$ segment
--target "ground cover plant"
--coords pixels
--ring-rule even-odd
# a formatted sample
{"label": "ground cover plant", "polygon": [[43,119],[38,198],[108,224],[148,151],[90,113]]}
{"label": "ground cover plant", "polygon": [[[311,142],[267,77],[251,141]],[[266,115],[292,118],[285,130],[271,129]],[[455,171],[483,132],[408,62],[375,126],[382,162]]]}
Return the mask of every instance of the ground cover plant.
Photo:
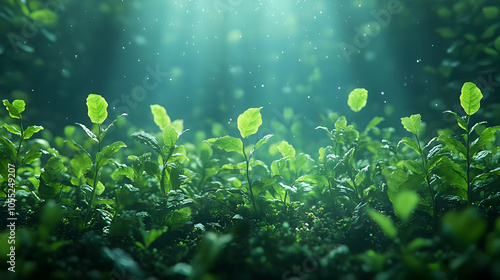
{"label": "ground cover plant", "polygon": [[[237,117],[237,137],[225,132],[207,138],[205,132],[196,132],[196,141],[185,141],[180,137],[188,131],[181,120],[172,121],[165,108],[157,104],[151,105],[151,118],[160,131],[132,130],[129,140],[114,141],[112,130],[126,125],[126,116],[120,116],[108,124],[107,102],[103,96],[91,93],[85,102],[92,127],[80,123],[65,128],[65,137],[37,137],[44,127],[23,123],[22,114],[28,107],[23,100],[2,101],[11,120],[2,125],[0,137],[0,195],[2,204],[1,219],[16,218],[15,227],[0,232],[1,279],[256,279],[500,279],[500,207],[500,151],[497,135],[500,126],[492,126],[478,119],[476,114],[481,107],[482,92],[474,83],[466,82],[457,97],[464,112],[445,111],[457,124],[441,128],[435,136],[425,131],[425,115],[415,114],[400,119],[407,136],[397,136],[392,128],[381,128],[384,119],[376,116],[363,128],[334,112],[325,117],[325,124],[316,128],[325,134],[325,141],[312,142],[318,153],[306,154],[289,139],[278,138],[280,133],[263,135],[258,131],[263,122],[260,108],[249,108]],[[349,94],[348,105],[355,114],[367,106],[368,92],[359,87]]]}

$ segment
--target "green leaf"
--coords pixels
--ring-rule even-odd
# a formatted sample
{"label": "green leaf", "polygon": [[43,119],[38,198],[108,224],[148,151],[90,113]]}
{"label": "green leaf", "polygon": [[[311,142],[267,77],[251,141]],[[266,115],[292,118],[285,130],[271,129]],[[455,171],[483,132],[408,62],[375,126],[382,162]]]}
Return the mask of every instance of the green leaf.
{"label": "green leaf", "polygon": [[359,187],[363,187],[361,186],[366,177],[366,172],[367,172],[370,165],[368,165],[363,168],[356,174],[354,182]]}
{"label": "green leaf", "polygon": [[[339,131],[344,130],[347,126],[347,121],[345,117],[346,116],[342,116],[338,118],[335,123],[335,130]],[[329,132],[327,128],[323,128],[325,131]]]}
{"label": "green leaf", "polygon": [[397,230],[395,226],[390,218],[382,214],[377,211],[372,209],[368,209],[368,213],[373,220],[379,225],[386,235],[390,237],[391,238],[396,238],[397,234]]}
{"label": "green leaf", "polygon": [[166,225],[167,225],[170,230],[174,231],[183,227],[191,218],[191,210],[189,207],[185,207],[178,210],[173,211],[167,214],[165,220]]}
{"label": "green leaf", "polygon": [[420,198],[418,194],[414,191],[406,190],[399,193],[395,195],[393,203],[394,212],[403,222],[407,222],[413,210],[417,207],[420,202]]}
{"label": "green leaf", "polygon": [[439,137],[438,135],[438,140],[440,140],[450,149],[457,152],[462,155],[464,159],[466,158],[466,154],[467,150],[465,146],[458,140],[452,137],[453,136],[440,135]]}
{"label": "green leaf", "polygon": [[498,17],[499,12],[499,8],[495,6],[486,6],[485,8],[484,6],[482,11],[485,17],[485,18],[489,19],[493,19],[497,17]]}
{"label": "green leaf", "polygon": [[86,101],[87,106],[88,110],[88,115],[90,118],[92,123],[98,124],[102,124],[106,119],[108,115],[107,109],[108,105],[108,104],[105,99],[101,96],[96,94],[89,94]]}
{"label": "green leaf", "polygon": [[495,126],[493,127],[489,127],[483,130],[479,137],[471,144],[470,151],[470,156],[472,157],[486,144],[492,140],[495,134],[500,128],[500,126]]}
{"label": "green leaf", "polygon": [[402,160],[397,163],[398,168],[399,167],[402,166],[411,171],[417,174],[419,174],[423,173],[421,165],[416,161],[414,160]]}
{"label": "green leaf", "polygon": [[35,133],[40,132],[38,131],[45,129],[41,126],[35,125],[34,126],[30,126],[25,130],[23,135],[23,139],[28,139]]}
{"label": "green leaf", "polygon": [[80,151],[84,153],[84,154],[88,156],[88,157],[92,162],[92,157],[88,151],[87,151],[79,144],[74,140],[72,139],[67,139],[69,140],[65,140],[64,143],[70,143]]}
{"label": "green leaf", "polygon": [[271,163],[271,176],[278,176],[282,174],[282,172],[286,166],[286,158],[282,158],[277,160],[276,160]]}
{"label": "green leaf", "polygon": [[163,132],[164,127],[171,125],[171,120],[167,113],[165,108],[157,104],[155,104],[150,106],[154,119],[154,121]]}
{"label": "green leaf", "polygon": [[127,115],[128,114],[124,113],[115,118],[106,128],[102,129],[102,131],[99,137],[100,137],[99,141],[100,140],[102,141],[110,129],[110,128],[114,126],[115,122],[120,118]]}
{"label": "green leaf", "polygon": [[262,123],[262,117],[260,111],[262,107],[258,108],[250,108],[245,111],[245,112],[238,116],[237,120],[237,124],[238,130],[239,130],[241,135],[244,139],[251,135],[255,134]]}
{"label": "green leaf", "polygon": [[269,134],[267,135],[266,135],[256,143],[251,152],[251,154],[261,147],[261,146],[269,141],[272,136],[273,138],[273,134]]}
{"label": "green leaf", "polygon": [[33,19],[41,23],[43,25],[50,25],[56,22],[58,17],[56,13],[55,13],[49,9],[41,9],[33,11],[29,16]]}
{"label": "green leaf", "polygon": [[468,208],[460,212],[447,212],[442,219],[442,232],[446,239],[448,238],[463,248],[473,244],[477,244],[477,242],[483,235],[487,228],[487,223],[479,211],[475,208]]}
{"label": "green leaf", "polygon": [[460,100],[461,104],[462,107],[467,115],[472,115],[478,111],[480,107],[480,100],[481,100],[483,96],[480,90],[474,83],[470,82],[465,82],[461,90]]}
{"label": "green leaf", "polygon": [[176,145],[178,137],[178,134],[174,127],[170,125],[167,125],[163,127],[163,138],[165,146],[169,149],[171,149]]}
{"label": "green leaf", "polygon": [[452,111],[448,110],[443,112],[444,113],[449,113],[453,114],[460,128],[461,128],[466,131],[467,131],[467,124],[465,120],[456,113]]}
{"label": "green leaf", "polygon": [[417,115],[412,115],[409,117],[407,117],[401,118],[401,122],[406,130],[416,135],[418,135],[420,131],[421,127],[421,115],[419,114],[415,114]]}
{"label": "green leaf", "polygon": [[152,149],[156,152],[161,155],[161,149],[159,145],[158,140],[152,135],[148,133],[144,132],[136,132],[132,133],[131,137],[140,143],[145,145]]}
{"label": "green leaf", "polygon": [[224,137],[215,138],[211,138],[204,141],[208,143],[211,145],[224,150],[228,152],[232,152],[233,151],[243,155],[243,144],[241,140],[242,139],[232,137],[230,136],[222,136]]}
{"label": "green leaf", "polygon": [[364,131],[367,132],[378,125],[378,124],[384,120],[384,118],[382,117],[374,117],[369,123],[365,129]]}
{"label": "green leaf", "polygon": [[98,143],[99,142],[96,135],[88,128],[84,125],[79,123],[75,123],[78,125],[82,127],[82,128],[91,139]]}
{"label": "green leaf", "polygon": [[107,164],[107,163],[114,153],[115,153],[119,150],[124,147],[126,147],[125,143],[121,142],[122,141],[118,141],[106,146],[97,154],[96,159],[97,164],[99,168]]}
{"label": "green leaf", "polygon": [[401,141],[398,144],[399,147],[401,143],[405,144],[407,146],[412,149],[420,155],[420,151],[418,147],[418,145],[416,141],[407,137],[403,137]]}
{"label": "green leaf", "polygon": [[30,149],[25,153],[21,162],[23,164],[29,164],[36,160],[37,159],[42,155],[42,150],[40,149]]}
{"label": "green leaf", "polygon": [[58,182],[60,182],[62,178],[62,173],[64,172],[65,168],[61,157],[59,156],[54,156],[49,159],[44,167],[41,177],[45,183]]}
{"label": "green leaf", "polygon": [[277,147],[282,156],[285,157],[290,160],[295,158],[296,151],[295,150],[293,146],[286,141],[284,139]]}
{"label": "green leaf", "polygon": [[12,133],[16,135],[21,136],[21,131],[16,127],[12,125],[10,125],[6,123],[2,124],[2,127],[6,128],[5,129],[11,133]]}
{"label": "green leaf", "polygon": [[14,100],[12,103],[12,104],[6,99],[2,101],[4,102],[3,103],[7,109],[11,117],[14,118],[20,119],[21,118],[21,114],[25,109],[25,102],[22,100]]}
{"label": "green leaf", "polygon": [[367,90],[363,88],[357,88],[350,92],[350,93],[348,97],[348,104],[352,111],[357,112],[359,112],[362,108],[366,106],[368,94]]}
{"label": "green leaf", "polygon": [[152,229],[151,231],[147,232],[143,232],[142,234],[144,242],[144,247],[142,248],[147,248],[158,238],[166,232],[167,232],[167,227],[164,227],[160,229]]}

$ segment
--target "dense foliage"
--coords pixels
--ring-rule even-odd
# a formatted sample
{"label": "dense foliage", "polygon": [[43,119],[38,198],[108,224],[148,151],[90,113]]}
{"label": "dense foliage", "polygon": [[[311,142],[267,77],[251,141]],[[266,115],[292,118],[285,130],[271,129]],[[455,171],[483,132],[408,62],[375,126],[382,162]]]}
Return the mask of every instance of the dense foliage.
{"label": "dense foliage", "polygon": [[[184,142],[181,136],[186,132],[182,120],[172,120],[163,106],[151,105],[152,120],[158,127],[157,131],[132,131],[129,138],[113,142],[113,132],[127,128],[127,115],[108,121],[108,104],[102,96],[90,93],[86,101],[90,123],[65,127],[65,137],[35,137],[44,131],[43,127],[22,122],[26,106],[24,100],[2,101],[12,121],[3,124],[0,136],[0,182],[3,222],[10,216],[16,216],[15,243],[16,279],[282,279],[498,279],[500,275],[500,218],[499,165],[500,149],[495,135],[500,126],[491,126],[475,118],[483,95],[474,83],[466,82],[461,89],[460,103],[465,114],[446,110],[457,124],[440,129],[437,136],[424,140],[425,124],[419,114],[402,118],[401,123],[409,137],[399,138],[393,134],[394,128],[378,128],[383,118],[375,117],[363,128],[334,113],[325,118],[325,125],[316,127],[329,139],[329,145],[313,147],[318,152],[311,155],[301,152],[279,135],[258,133],[262,122],[261,108],[249,108],[237,118],[238,135],[221,135],[207,139],[204,132],[196,132],[197,141]],[[9,236],[12,232],[8,229],[0,233],[2,280],[13,275],[8,270]],[[354,113],[366,107],[368,92],[359,87],[349,94],[348,105]],[[5,211],[14,198],[16,207],[12,213]],[[288,117],[294,125],[301,120]]]}

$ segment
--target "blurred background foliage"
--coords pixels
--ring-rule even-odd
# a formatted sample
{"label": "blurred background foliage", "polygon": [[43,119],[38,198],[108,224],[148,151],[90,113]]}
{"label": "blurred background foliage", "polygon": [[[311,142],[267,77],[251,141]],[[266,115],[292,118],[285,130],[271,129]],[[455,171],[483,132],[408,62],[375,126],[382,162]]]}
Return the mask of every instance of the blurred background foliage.
{"label": "blurred background foliage", "polygon": [[[173,117],[185,120],[185,128],[204,131],[210,135],[221,126],[235,130],[235,117],[246,108],[263,106],[264,127],[272,131],[280,127],[292,136],[302,133],[317,137],[313,128],[325,121],[331,112],[339,112],[363,126],[375,115],[385,117],[384,125],[399,127],[399,118],[411,113],[426,112],[428,127],[434,130],[443,119],[442,111],[449,109],[458,111],[457,93],[464,81],[474,81],[485,94],[483,109],[479,112],[486,119],[498,124],[498,88],[500,81],[498,70],[500,50],[499,6],[494,0],[432,1],[348,1],[298,1],[286,4],[255,1],[135,1],[5,0],[0,5],[0,93],[3,99],[25,99],[32,109],[26,115],[56,134],[62,134],[64,126],[85,120],[84,100],[89,93],[97,93],[107,97],[114,117],[126,111],[130,116],[127,120],[138,127],[153,126],[151,119],[146,117],[150,104],[162,104]],[[356,116],[345,106],[348,92],[357,87],[365,87],[369,92],[368,107]],[[356,45],[359,33],[364,33],[365,45]],[[341,47],[346,45],[353,46],[354,53],[346,53]],[[387,16],[386,12],[392,9],[398,12]],[[187,134],[188,139],[196,136]]]}

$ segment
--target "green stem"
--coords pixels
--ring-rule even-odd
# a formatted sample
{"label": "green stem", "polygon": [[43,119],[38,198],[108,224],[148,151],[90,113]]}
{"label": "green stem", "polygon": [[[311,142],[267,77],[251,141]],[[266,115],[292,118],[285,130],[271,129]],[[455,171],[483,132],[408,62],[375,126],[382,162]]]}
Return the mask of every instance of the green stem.
{"label": "green stem", "polygon": [[249,163],[250,157],[247,157],[247,156],[245,152],[245,145],[243,140],[243,144],[242,147],[243,153],[246,163],[246,175],[250,193],[251,198],[253,206],[255,212],[257,212],[257,210],[253,193],[251,181],[249,175]]}
{"label": "green stem", "polygon": [[422,169],[425,174],[425,181],[428,187],[430,194],[432,207],[433,209],[433,228],[436,229],[437,221],[437,209],[435,203],[435,193],[430,184],[429,175],[427,168],[427,164],[424,155],[424,153],[419,140],[418,135],[415,134],[416,139],[422,162]]}
{"label": "green stem", "polygon": [[22,116],[20,116],[20,124],[21,132],[19,145],[18,145],[16,153],[15,171],[15,175],[17,175],[17,171],[19,167],[19,157],[20,151],[24,138],[24,131],[22,119]]}
{"label": "green stem", "polygon": [[94,166],[95,164],[95,170],[93,186],[93,191],[92,189],[91,197],[88,210],[86,215],[85,222],[85,226],[90,221],[91,215],[93,208],[93,202],[95,198],[96,188],[97,188],[98,178],[99,168],[97,160],[97,154],[101,152],[101,141],[100,137],[101,133],[101,126],[102,125],[98,124],[98,137],[97,135],[98,143],[98,153],[96,154],[95,161]]}
{"label": "green stem", "polygon": [[470,117],[471,116],[467,115],[467,122],[466,151],[466,166],[467,186],[467,194],[468,206],[471,206],[471,194],[470,175],[470,163],[471,165],[470,154],[470,127],[469,123],[470,121]]}

